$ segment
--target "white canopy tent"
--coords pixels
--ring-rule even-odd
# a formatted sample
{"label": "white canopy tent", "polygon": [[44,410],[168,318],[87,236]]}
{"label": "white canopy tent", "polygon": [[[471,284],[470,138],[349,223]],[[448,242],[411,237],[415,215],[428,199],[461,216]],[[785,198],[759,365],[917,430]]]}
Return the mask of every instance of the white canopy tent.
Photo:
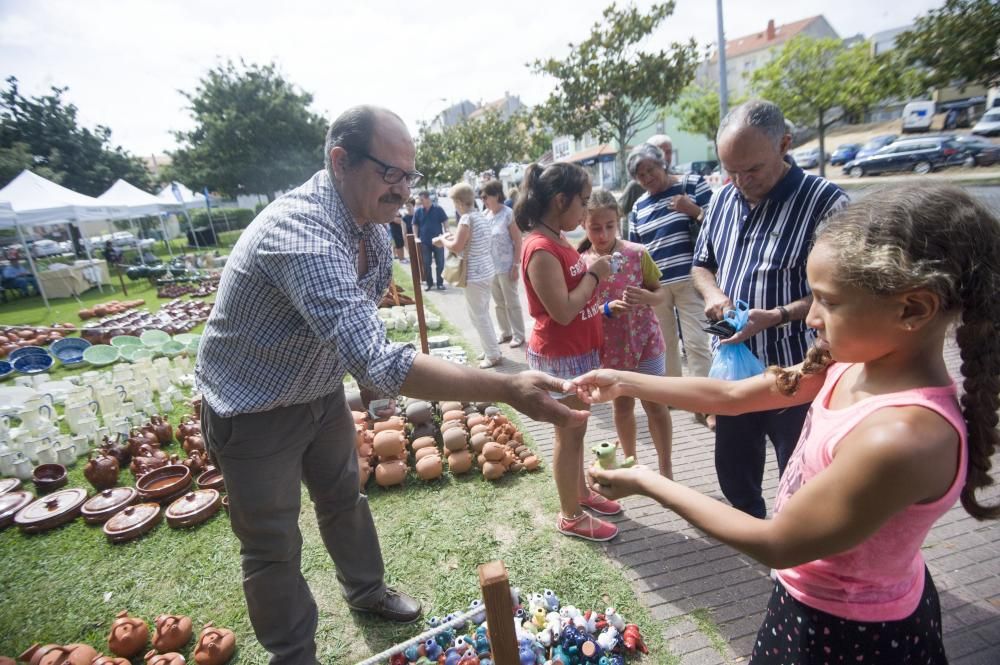
{"label": "white canopy tent", "polygon": [[[114,207],[126,209],[130,223],[134,218],[149,216],[159,216],[161,228],[169,253],[173,256],[167,236],[162,214],[176,212],[182,209],[183,204],[176,201],[168,201],[140,189],[120,178],[106,191],[96,198],[97,200]],[[142,258],[142,253],[138,235],[136,235],[136,246]]]}
{"label": "white canopy tent", "polygon": [[[180,203],[183,207],[183,211],[191,233],[191,238],[197,248],[198,244],[197,239],[197,234],[194,228],[190,217],[187,212],[188,208],[206,206],[206,197],[201,194],[196,194],[190,189],[180,182],[175,181],[163,187],[157,195],[158,199],[165,202]],[[209,212],[209,221],[213,237],[218,238],[214,228],[214,224],[211,220],[211,215]]]}
{"label": "white canopy tent", "polygon": [[[73,191],[26,170],[25,170],[0,191],[0,202],[8,203],[13,212],[13,218],[0,216],[0,228],[16,229],[46,308],[50,308],[47,297],[41,284],[34,261],[23,235],[22,227],[26,225],[33,226],[63,224],[91,220],[128,218],[128,210],[120,206],[111,206],[96,199]],[[89,258],[91,258],[89,248],[85,246]]]}

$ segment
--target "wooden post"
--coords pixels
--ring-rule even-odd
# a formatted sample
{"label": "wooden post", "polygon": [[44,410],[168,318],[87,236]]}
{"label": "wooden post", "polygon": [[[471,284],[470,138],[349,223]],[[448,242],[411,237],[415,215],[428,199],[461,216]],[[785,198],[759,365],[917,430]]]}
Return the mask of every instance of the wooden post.
{"label": "wooden post", "polygon": [[422,296],[421,280],[420,275],[421,271],[415,236],[411,233],[406,235],[408,248],[410,255],[411,277],[413,281],[414,294],[413,295],[417,313],[418,323],[418,329],[422,352],[429,355],[429,345]]}
{"label": "wooden post", "polygon": [[495,665],[520,665],[513,614],[513,608],[507,571],[502,561],[493,561],[479,566],[478,570],[482,596],[485,605],[489,637],[492,650],[492,660]]}

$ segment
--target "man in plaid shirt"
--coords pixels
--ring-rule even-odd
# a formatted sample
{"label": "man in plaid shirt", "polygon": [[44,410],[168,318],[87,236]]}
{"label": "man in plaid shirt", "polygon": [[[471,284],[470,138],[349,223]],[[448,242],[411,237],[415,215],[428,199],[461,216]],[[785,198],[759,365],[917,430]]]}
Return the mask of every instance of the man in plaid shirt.
{"label": "man in plaid shirt", "polygon": [[361,105],[344,112],[330,127],[325,146],[326,168],[264,209],[242,235],[228,259],[199,353],[195,376],[202,394],[202,427],[210,451],[226,479],[232,527],[240,541],[246,600],[257,638],[271,654],[271,663],[315,663],[316,604],[301,572],[300,483],[310,491],[323,541],[336,565],[337,575],[349,607],[394,621],[409,622],[420,616],[421,602],[385,585],[382,555],[366,496],[360,493],[353,423],[342,384],[346,372],[359,382],[366,397],[406,395],[419,398],[507,402],[530,417],[563,424],[586,419],[586,412],[572,411],[547,396],[570,388],[561,381],[537,372],[506,375],[467,368],[418,353],[409,344],[389,343],[377,314],[377,303],[389,284],[393,261],[386,227],[422,176],[415,169],[415,146],[401,118],[387,110]]}

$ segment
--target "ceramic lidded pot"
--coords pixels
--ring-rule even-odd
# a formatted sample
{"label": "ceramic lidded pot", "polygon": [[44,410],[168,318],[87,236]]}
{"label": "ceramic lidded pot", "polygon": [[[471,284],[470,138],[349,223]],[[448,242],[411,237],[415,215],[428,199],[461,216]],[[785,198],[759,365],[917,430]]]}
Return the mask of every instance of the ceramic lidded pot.
{"label": "ceramic lidded pot", "polygon": [[24,508],[14,516],[14,521],[25,533],[35,533],[51,529],[73,520],[79,515],[82,504],[87,500],[87,491],[81,488],[68,488],[39,499]]}
{"label": "ceramic lidded pot", "polygon": [[193,634],[193,626],[191,620],[187,617],[179,615],[160,615],[155,620],[155,626],[152,643],[155,650],[162,652],[177,651],[189,642]]}
{"label": "ceramic lidded pot", "polygon": [[202,631],[197,645],[194,652],[194,659],[198,665],[221,665],[231,658],[235,650],[236,645],[235,634],[229,629],[214,627],[210,621]]}
{"label": "ceramic lidded pot", "polygon": [[165,512],[168,523],[171,527],[177,528],[197,525],[205,521],[217,512],[221,504],[221,497],[218,491],[213,489],[203,489],[189,492],[169,505]]}
{"label": "ceramic lidded pot", "polygon": [[117,614],[108,638],[108,647],[111,652],[118,656],[129,658],[134,656],[144,649],[149,637],[148,629],[144,621],[138,618],[129,616],[127,611],[123,610]]}
{"label": "ceramic lidded pot", "polygon": [[2,478],[0,481],[0,495],[20,489],[22,484],[20,480],[16,478]]}
{"label": "ceramic lidded pot", "polygon": [[109,541],[114,543],[128,541],[143,535],[157,525],[162,519],[162,511],[158,503],[142,503],[130,505],[115,515],[105,523],[102,529]]}
{"label": "ceramic lidded pot", "polygon": [[28,491],[19,490],[13,491],[0,495],[0,529],[5,528],[13,523],[15,515],[22,509],[33,501],[35,497]]}
{"label": "ceramic lidded pot", "polygon": [[117,459],[110,455],[102,454],[95,458],[90,458],[84,468],[84,475],[94,488],[100,491],[112,487],[118,483],[119,463]]}
{"label": "ceramic lidded pot", "polygon": [[85,521],[89,524],[99,524],[105,522],[121,510],[136,501],[139,493],[132,487],[117,487],[105,489],[85,502],[81,508],[81,513]]}

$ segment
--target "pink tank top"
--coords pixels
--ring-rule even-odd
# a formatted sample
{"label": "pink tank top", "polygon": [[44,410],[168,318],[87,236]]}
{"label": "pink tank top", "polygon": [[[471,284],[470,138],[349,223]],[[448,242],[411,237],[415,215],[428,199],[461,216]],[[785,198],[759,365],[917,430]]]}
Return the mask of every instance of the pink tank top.
{"label": "pink tank top", "polygon": [[915,389],[870,397],[843,409],[831,410],[826,406],[837,382],[852,365],[834,364],[828,371],[824,386],[813,402],[799,441],[780,482],[774,513],[778,513],[792,494],[831,464],[837,444],[866,417],[879,409],[907,406],[921,406],[938,414],[950,423],[960,435],[960,456],[956,477],[945,495],[932,503],[912,505],[894,515],[868,539],[849,550],[777,572],[782,583],[793,597],[811,607],[849,620],[867,622],[900,620],[913,613],[924,590],[924,564],[920,548],[933,523],[954,505],[965,482],[967,470],[966,425],[957,402],[955,385]]}

